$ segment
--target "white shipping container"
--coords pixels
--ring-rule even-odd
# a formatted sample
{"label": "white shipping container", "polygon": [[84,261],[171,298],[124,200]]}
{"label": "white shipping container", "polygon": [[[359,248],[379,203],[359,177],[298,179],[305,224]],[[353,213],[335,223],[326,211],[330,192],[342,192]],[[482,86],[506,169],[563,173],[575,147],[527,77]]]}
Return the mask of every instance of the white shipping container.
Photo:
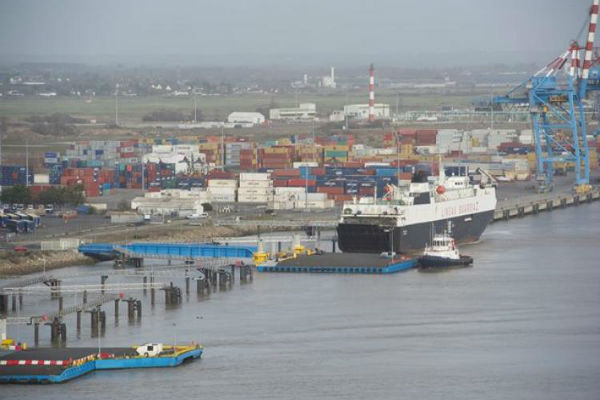
{"label": "white shipping container", "polygon": [[208,186],[211,187],[225,187],[236,188],[237,186],[237,180],[221,179],[209,179],[208,182]]}
{"label": "white shipping container", "polygon": [[228,194],[221,194],[211,193],[210,201],[213,202],[235,202],[235,194],[232,195]]}
{"label": "white shipping container", "polygon": [[59,158],[55,157],[45,157],[44,159],[44,163],[47,164],[55,164],[59,163]]}
{"label": "white shipping container", "polygon": [[271,188],[273,184],[271,180],[240,180],[240,187],[246,187]]}
{"label": "white shipping container", "polygon": [[307,196],[308,201],[320,201],[327,200],[327,194],[325,193],[308,193]]}
{"label": "white shipping container", "polygon": [[305,192],[305,188],[303,187],[276,187],[275,189],[274,187],[275,193],[276,195],[283,194],[304,194]]}
{"label": "white shipping container", "polygon": [[250,181],[265,180],[269,180],[270,178],[270,174],[268,173],[240,173],[239,177],[241,182],[242,181]]}
{"label": "white shipping container", "polygon": [[34,176],[34,184],[49,184],[49,174],[41,174],[35,173]]}
{"label": "white shipping container", "polygon": [[253,187],[248,188],[244,188],[240,187],[238,190],[238,194],[239,196],[248,195],[267,195],[271,193],[271,189],[259,188],[251,188]]}
{"label": "white shipping container", "polygon": [[238,196],[238,202],[243,203],[266,203],[270,200],[268,196],[254,195],[245,195],[243,196]]}
{"label": "white shipping container", "polygon": [[296,168],[305,167],[317,167],[319,166],[318,162],[294,162],[293,164],[293,168],[298,169]]}
{"label": "white shipping container", "polygon": [[235,194],[236,192],[236,188],[226,187],[208,187],[207,190],[209,193],[226,194]]}

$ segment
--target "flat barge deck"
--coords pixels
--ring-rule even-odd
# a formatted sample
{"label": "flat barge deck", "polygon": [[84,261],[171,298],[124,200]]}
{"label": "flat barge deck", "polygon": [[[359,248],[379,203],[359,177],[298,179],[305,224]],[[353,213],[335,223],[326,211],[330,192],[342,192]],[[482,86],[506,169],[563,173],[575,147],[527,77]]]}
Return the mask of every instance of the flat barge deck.
{"label": "flat barge deck", "polygon": [[173,367],[194,359],[202,357],[203,347],[198,345],[188,346],[165,346],[163,352],[156,356],[140,356],[136,351],[136,347],[125,347],[103,348],[99,354],[97,348],[40,348],[28,350],[18,351],[0,356],[0,383],[62,383],[81,376],[95,370],[167,367]]}
{"label": "flat barge deck", "polygon": [[314,273],[335,273],[358,274],[387,274],[402,271],[416,267],[418,259],[400,256],[392,258],[383,257],[377,254],[355,253],[322,253],[324,254],[302,255],[272,263],[261,264],[256,267],[259,272]]}

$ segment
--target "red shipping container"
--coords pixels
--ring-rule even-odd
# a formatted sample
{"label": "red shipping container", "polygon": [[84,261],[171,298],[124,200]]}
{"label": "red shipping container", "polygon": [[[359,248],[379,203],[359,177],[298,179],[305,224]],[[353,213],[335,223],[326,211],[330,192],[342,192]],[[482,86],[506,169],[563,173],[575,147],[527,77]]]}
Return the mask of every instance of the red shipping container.
{"label": "red shipping container", "polygon": [[317,192],[320,193],[325,193],[333,195],[338,194],[344,194],[344,187],[342,186],[334,187],[336,186],[318,186],[317,188]]}
{"label": "red shipping container", "polygon": [[275,179],[277,180],[273,180],[273,186],[276,187],[287,187],[288,185],[288,181],[284,179]]}
{"label": "red shipping container", "polygon": [[294,179],[289,179],[288,182],[288,186],[291,187],[297,187],[312,186],[316,186],[316,180],[306,179],[300,178],[296,178]]}
{"label": "red shipping container", "polygon": [[364,167],[364,163],[359,161],[349,161],[344,163],[344,167],[351,168],[360,168]]}
{"label": "red shipping container", "polygon": [[374,188],[372,187],[360,187],[358,193],[359,195],[364,196],[373,196],[374,194]]}
{"label": "red shipping container", "polygon": [[326,174],[326,169],[324,168],[312,168],[311,171],[311,175],[318,176],[322,176]]}
{"label": "red shipping container", "polygon": [[281,170],[275,170],[271,175],[274,177],[299,177],[300,175],[300,169],[283,169]]}

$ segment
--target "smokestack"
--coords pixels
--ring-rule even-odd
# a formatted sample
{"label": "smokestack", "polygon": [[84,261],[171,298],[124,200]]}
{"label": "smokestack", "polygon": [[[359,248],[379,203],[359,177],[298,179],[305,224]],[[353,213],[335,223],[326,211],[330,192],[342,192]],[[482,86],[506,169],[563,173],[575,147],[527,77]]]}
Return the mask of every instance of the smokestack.
{"label": "smokestack", "polygon": [[375,114],[374,91],[374,66],[375,65],[371,64],[369,70],[369,114],[368,118],[369,122],[373,122],[375,119]]}
{"label": "smokestack", "polygon": [[335,82],[335,78],[334,67],[331,67],[331,80],[333,84]]}

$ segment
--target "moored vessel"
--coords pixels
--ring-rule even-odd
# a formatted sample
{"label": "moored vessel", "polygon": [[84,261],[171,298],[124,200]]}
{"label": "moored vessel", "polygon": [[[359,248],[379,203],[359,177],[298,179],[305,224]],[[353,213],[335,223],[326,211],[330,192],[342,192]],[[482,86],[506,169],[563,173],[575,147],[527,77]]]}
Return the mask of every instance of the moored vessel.
{"label": "moored vessel", "polygon": [[492,219],[496,204],[495,186],[490,182],[472,183],[465,170],[447,177],[442,166],[440,166],[440,175],[436,177],[428,177],[426,182],[413,182],[405,186],[388,185],[383,197],[363,198],[344,203],[341,216],[337,228],[339,247],[343,252],[362,253],[378,253],[390,251],[401,253],[417,253],[422,251],[430,241],[432,228],[437,232],[449,227],[457,243],[467,243],[477,241]]}
{"label": "moored vessel", "polygon": [[473,258],[469,256],[460,254],[455,241],[448,233],[444,232],[443,234],[438,234],[434,235],[430,245],[426,246],[423,255],[419,259],[420,266],[426,268],[446,267],[459,266],[466,266],[472,264]]}

